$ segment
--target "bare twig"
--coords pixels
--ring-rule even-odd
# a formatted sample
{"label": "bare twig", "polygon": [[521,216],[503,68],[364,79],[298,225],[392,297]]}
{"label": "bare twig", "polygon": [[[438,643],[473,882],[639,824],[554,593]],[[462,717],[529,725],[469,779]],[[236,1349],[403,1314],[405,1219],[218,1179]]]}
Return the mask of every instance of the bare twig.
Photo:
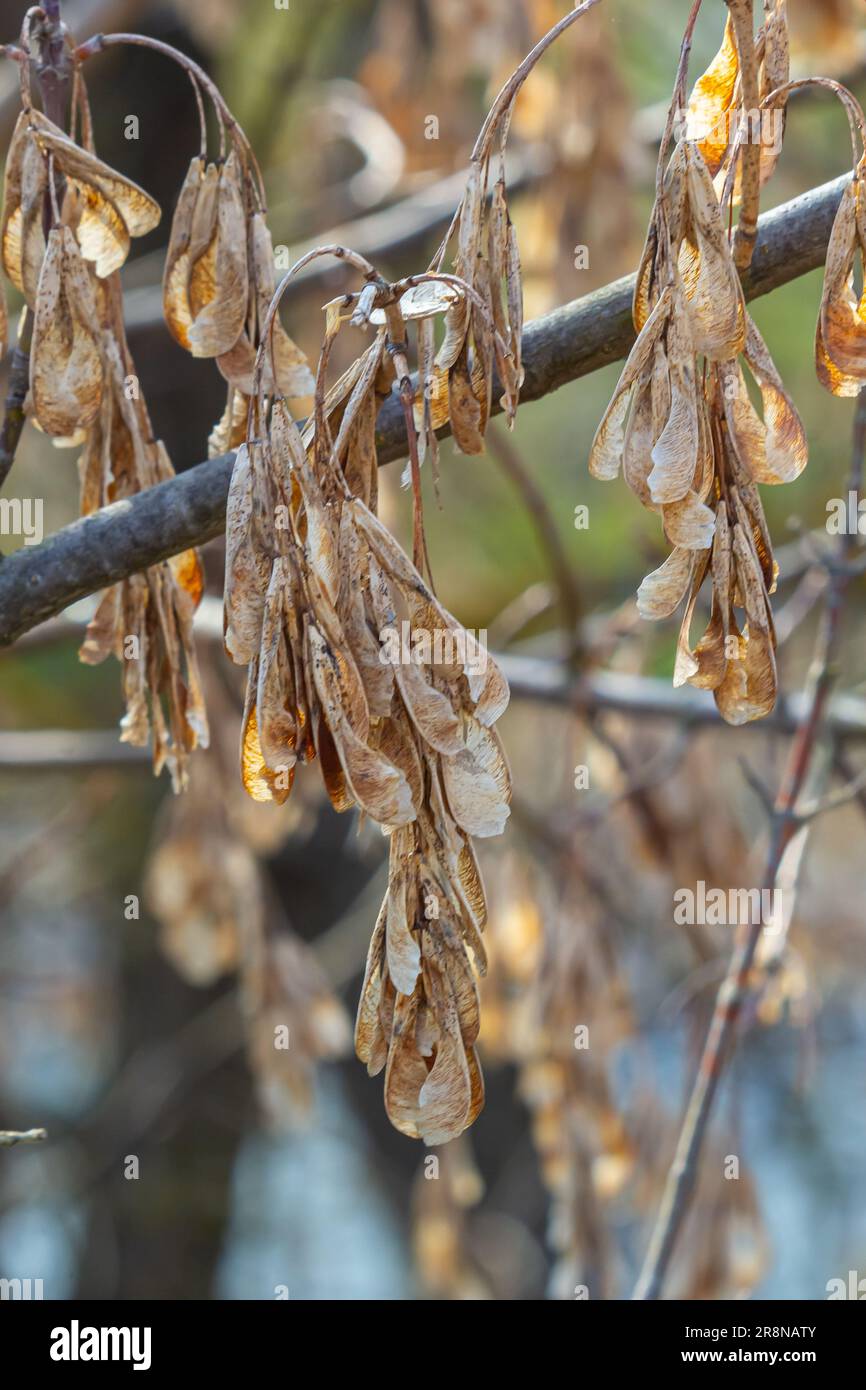
{"label": "bare twig", "polygon": [[519,492],[536,530],[546,562],[557,587],[564,623],[568,636],[569,655],[576,666],[582,645],[580,631],[583,612],[583,604],[576,576],[561,539],[557,525],[545,496],[511,439],[496,427],[491,425],[486,437],[487,449]]}
{"label": "bare twig", "polygon": [[148,749],[120,742],[116,731],[90,730],[69,731],[63,730],[0,731],[0,771],[25,767],[29,771],[52,771],[80,767],[127,765],[149,767],[150,754]]}
{"label": "bare twig", "polygon": [[[760,193],[760,145],[748,134],[740,148],[740,169],[742,190],[739,219],[733,249],[735,264],[740,268],[748,268],[755,247]],[[758,69],[755,51],[754,34],[753,0],[726,0],[731,19],[739,61],[743,120],[747,132],[754,112],[759,109]]]}
{"label": "bare twig", "polygon": [[[843,778],[846,783],[852,784],[857,775],[845,749],[837,745],[834,750],[832,762],[833,768],[837,775]],[[866,816],[866,789],[861,789],[856,794],[855,798],[862,812]]]}
{"label": "bare twig", "polygon": [[47,1131],[43,1128],[36,1128],[25,1131],[0,1131],[0,1147],[10,1147],[20,1144],[30,1144],[44,1141],[47,1137]]}
{"label": "bare twig", "polygon": [[[643,720],[669,720],[688,727],[724,727],[711,693],[688,685],[676,691],[666,679],[608,670],[589,670],[577,675],[562,661],[499,651],[494,657],[508,679],[513,697],[584,713],[615,713]],[[840,748],[866,742],[866,700],[848,693],[836,695],[826,709],[825,726]],[[108,746],[109,733],[100,731],[72,734],[56,731],[49,736],[56,739],[57,764],[63,763],[63,739],[74,739],[82,750],[81,763],[135,761],[136,750],[124,744],[124,754],[111,757]],[[795,732],[804,717],[808,696],[797,692],[778,703],[776,709],[762,720],[742,726],[743,735],[763,731],[786,734]],[[205,594],[195,618],[195,636],[221,643],[223,639],[222,600]],[[36,741],[46,735],[30,731],[23,734],[8,733],[0,737],[0,766],[5,748],[11,765],[26,765],[28,748],[39,756]],[[46,637],[55,640],[71,637],[78,641],[78,630],[92,615],[83,611],[45,624]],[[35,644],[43,628],[36,628],[27,641]],[[51,749],[45,749],[46,766],[52,765]],[[82,737],[94,740],[91,748],[81,741]],[[592,632],[587,632],[586,642],[592,644]]]}

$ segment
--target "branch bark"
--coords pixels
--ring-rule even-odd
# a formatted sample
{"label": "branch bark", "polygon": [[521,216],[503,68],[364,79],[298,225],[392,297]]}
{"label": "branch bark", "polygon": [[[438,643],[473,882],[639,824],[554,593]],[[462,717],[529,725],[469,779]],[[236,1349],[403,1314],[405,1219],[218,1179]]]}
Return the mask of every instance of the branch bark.
{"label": "branch bark", "polygon": [[[173,479],[71,524],[37,547],[23,547],[0,564],[0,645],[8,645],[29,629],[84,596],[221,533],[234,455],[227,454],[200,464]],[[525,403],[544,397],[569,382],[620,360],[635,341],[630,309],[635,278],[630,275],[527,324],[524,337],[525,378],[520,398]],[[823,264],[833,220],[849,176],[842,176],[762,216],[754,256],[743,281],[747,299],[755,299]],[[395,394],[382,405],[377,424],[377,444],[380,464],[407,455],[405,427],[399,399]],[[500,393],[494,385],[494,402]]]}

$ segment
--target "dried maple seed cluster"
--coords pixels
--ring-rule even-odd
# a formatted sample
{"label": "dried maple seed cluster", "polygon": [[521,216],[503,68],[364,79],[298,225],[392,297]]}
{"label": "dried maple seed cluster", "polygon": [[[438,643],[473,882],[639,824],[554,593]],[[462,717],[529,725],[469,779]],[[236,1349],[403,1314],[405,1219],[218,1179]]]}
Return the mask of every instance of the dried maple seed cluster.
{"label": "dried maple seed cluster", "polygon": [[[659,513],[672,553],[640,586],[637,605],[645,618],[668,617],[685,600],[673,681],[711,689],[726,721],[739,725],[771,712],[776,698],[775,636],[770,601],[778,574],[757,485],[792,482],[807,464],[807,446],[800,418],[746,309],[737,269],[751,258],[759,187],[772,171],[779,149],[761,141],[766,114],[775,114],[780,132],[788,91],[788,47],[785,5],[767,2],[764,27],[752,37],[751,4],[731,5],[722,49],[696,85],[687,107],[686,138],[677,144],[666,170],[663,162],[684,84],[688,34],[660,159],[655,205],[636,282],[633,319],[639,335],[593,443],[589,467],[594,476],[611,479],[620,469],[643,505]],[[837,219],[838,270],[825,293],[819,332],[819,363],[826,332],[844,362],[853,363],[833,331],[841,319],[848,328],[858,309],[849,284],[859,183],[856,178]],[[706,578],[713,588],[709,624],[695,649],[691,647],[690,626]],[[733,253],[725,226],[729,207],[739,201],[740,217]],[[753,406],[742,363],[748,370],[761,396],[761,414]],[[838,318],[825,305],[845,303]]]}
{"label": "dried maple seed cluster", "polygon": [[[263,200],[256,172],[240,138],[228,158],[216,164],[197,156],[191,162],[175,211],[164,271],[163,294],[165,321],[176,341],[196,358],[214,358],[229,387],[226,411],[211,441],[215,452],[223,452],[243,438],[249,395],[253,389],[253,372],[264,323],[276,285],[272,238],[266,224]],[[290,398],[305,398],[314,384],[304,356],[277,322],[264,369],[269,389]]]}
{"label": "dried maple seed cluster", "polygon": [[[241,756],[244,785],[255,799],[285,801],[298,763],[318,759],[327,793],[338,811],[357,805],[390,835],[389,886],[371,946],[357,1029],[357,1052],[373,1074],[386,1067],[385,1099],[389,1117],[401,1131],[434,1144],[455,1136],[474,1120],[484,1093],[474,1047],[478,1032],[478,1001],[473,969],[483,970],[484,897],[470,836],[500,834],[508,814],[509,774],[493,724],[507,704],[508,688],[499,671],[437,600],[414,564],[374,514],[377,463],[374,431],[377,402],[390,384],[390,365],[401,353],[405,323],[394,324],[394,289],[371,277],[374,293],[349,296],[329,308],[311,419],[303,438],[282,398],[273,399],[259,371],[248,440],[238,450],[228,501],[224,640],[230,657],[249,668]],[[331,345],[350,308],[368,322],[385,310],[389,327],[379,328],[369,349],[328,392],[324,376]],[[437,632],[452,639],[440,659],[389,660],[381,636],[405,623],[411,635]],[[439,308],[438,297],[414,295],[414,313]]]}
{"label": "dried maple seed cluster", "polygon": [[[23,65],[22,108],[14,131],[6,163],[0,253],[4,272],[23,297],[32,322],[28,410],[33,422],[59,445],[83,446],[79,461],[82,514],[136,493],[174,474],[164,446],[155,438],[125,337],[118,271],[129,251],[131,238],[149,232],[160,220],[160,208],[143,190],[100,160],[94,151],[86,91],[79,71],[76,77],[76,106],[81,128],[81,144],[33,107]],[[104,595],[81,650],[82,659],[93,664],[112,652],[121,662],[126,713],[120,738],[137,746],[152,742],[154,770],[169,766],[176,791],[184,785],[189,752],[208,741],[208,729],[192,636],[192,617],[203,587],[198,555],[190,551],[119,583]]]}
{"label": "dried maple seed cluster", "polygon": [[[299,763],[318,759],[327,793],[338,811],[357,805],[390,835],[389,885],[372,938],[356,1027],[356,1050],[372,1075],[385,1069],[385,1103],[390,1119],[401,1132],[434,1145],[454,1138],[473,1122],[483,1103],[483,1083],[475,1049],[480,1024],[476,972],[484,973],[485,898],[471,837],[500,834],[509,813],[510,777],[494,724],[508,702],[508,687],[496,665],[438,602],[421,573],[429,570],[421,507],[420,466],[428,454],[436,468],[436,428],[447,421],[462,451],[480,453],[490,411],[495,367],[503,390],[502,405],[513,422],[521,380],[522,297],[518,251],[507,207],[503,159],[512,104],[528,72],[553,39],[596,1],[589,0],[553,28],[503,87],[478,138],[465,196],[428,272],[390,285],[362,258],[339,246],[319,248],[294,266],[258,320],[246,437],[238,450],[226,509],[225,647],[233,661],[249,666],[240,758],[244,785],[255,799],[285,801]],[[312,414],[301,435],[285,400],[294,390],[278,373],[279,300],[287,283],[313,255],[334,254],[364,275],[364,290],[328,304]],[[376,517],[377,469],[375,426],[378,405],[395,384],[405,413],[414,508],[413,561]],[[334,340],[346,321],[376,329],[372,344],[329,389],[325,378]],[[382,636],[396,627],[415,635],[447,635],[450,653],[391,660]],[[243,417],[232,397],[211,441],[213,451],[234,442]],[[419,385],[413,390],[407,356],[407,322],[416,324]],[[489,164],[498,141],[501,170],[488,200]],[[434,317],[445,312],[445,334],[435,354]],[[441,271],[448,247],[456,234],[453,274]],[[194,308],[191,291],[179,325],[185,328]],[[179,278],[191,284],[188,261]],[[178,235],[179,261],[187,239]]]}

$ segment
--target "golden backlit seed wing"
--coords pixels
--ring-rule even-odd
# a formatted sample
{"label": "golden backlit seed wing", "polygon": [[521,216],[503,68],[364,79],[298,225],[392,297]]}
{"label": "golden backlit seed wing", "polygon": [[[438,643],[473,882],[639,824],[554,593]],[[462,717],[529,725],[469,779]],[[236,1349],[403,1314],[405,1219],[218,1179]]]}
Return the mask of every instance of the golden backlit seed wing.
{"label": "golden backlit seed wing", "polygon": [[240,391],[229,385],[227,396],[227,402],[223,414],[215,424],[208,438],[208,458],[215,458],[240,447],[245,441],[249,403],[249,399]]}
{"label": "golden backlit seed wing", "polygon": [[115,206],[94,185],[67,178],[62,217],[73,228],[84,258],[93,263],[96,275],[104,279],[125,263],[130,247],[130,234],[125,222]]}
{"label": "golden backlit seed wing", "polygon": [[290,792],[294,775],[294,767],[288,767],[286,771],[276,774],[268,767],[262,750],[257,723],[256,698],[258,683],[257,665],[253,662],[249,673],[241,739],[241,776],[244,787],[250,797],[257,802],[285,802]]}
{"label": "golden backlit seed wing", "polygon": [[40,270],[45,250],[45,239],[43,223],[47,178],[46,160],[30,136],[28,113],[23,111],[18,119],[7,156],[5,172],[2,229],[2,263],[5,274],[22,294],[30,307],[34,307]]}
{"label": "golden backlit seed wing", "polygon": [[161,217],[160,207],[147,192],[89,152],[79,146],[43,116],[35,110],[30,115],[35,124],[35,139],[41,148],[53,154],[57,167],[70,179],[92,185],[116,208],[132,237],[145,235],[157,226]]}
{"label": "golden backlit seed wing", "polygon": [[686,139],[696,141],[711,175],[715,175],[721,167],[727,151],[735,117],[735,95],[739,73],[739,61],[730,17],[728,15],[721,47],[702,76],[696,82],[689,99],[687,111]]}
{"label": "golden backlit seed wing", "polygon": [[79,146],[37,110],[30,111],[30,137],[42,156],[51,155],[57,168],[65,177],[69,190],[76,195],[76,215],[79,245],[85,258],[95,263],[96,272],[101,277],[108,276],[122,265],[128,253],[130,238],[144,235],[159,224],[161,213],[159,206],[143,189]]}

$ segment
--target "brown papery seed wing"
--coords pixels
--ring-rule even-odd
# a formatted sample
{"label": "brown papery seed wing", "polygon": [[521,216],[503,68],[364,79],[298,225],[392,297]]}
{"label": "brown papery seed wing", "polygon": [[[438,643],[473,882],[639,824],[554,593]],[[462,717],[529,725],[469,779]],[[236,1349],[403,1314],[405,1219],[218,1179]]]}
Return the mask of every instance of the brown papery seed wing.
{"label": "brown papery seed wing", "polygon": [[307,628],[313,681],[327,719],[329,728],[349,785],[358,803],[380,824],[397,825],[405,824],[414,819],[415,813],[408,784],[402,773],[357,736],[352,728],[341,703],[339,675],[335,663],[335,655],[312,622]]}
{"label": "brown papery seed wing", "polygon": [[45,250],[43,219],[47,177],[46,161],[31,135],[26,112],[22,112],[15,129],[6,160],[2,233],[2,259],[4,272],[25,298],[30,308],[34,307],[39,275]]}
{"label": "brown papery seed wing", "polygon": [[464,716],[463,723],[464,746],[460,753],[442,760],[442,777],[451,812],[457,822],[468,834],[483,837],[501,834],[510,813],[510,773],[499,738],[493,730],[486,728],[473,718]]}
{"label": "brown papery seed wing", "polygon": [[657,620],[669,617],[676,609],[685,596],[691,581],[694,564],[693,552],[685,549],[674,549],[660,567],[646,576],[641,583],[637,592],[637,604],[639,613],[644,619]]}
{"label": "brown papery seed wing", "polygon": [[834,221],[827,252],[826,267],[816,343],[816,362],[819,379],[836,395],[854,395],[866,378],[866,326],[852,287],[853,262],[858,244],[856,198],[854,184],[846,188]]}
{"label": "brown papery seed wing", "polygon": [[713,360],[727,361],[737,356],[745,341],[745,306],[741,284],[732,259],[717,200],[707,168],[695,146],[686,145],[689,220],[686,239],[680,249],[679,264],[690,322],[693,349]]}
{"label": "brown papery seed wing", "polygon": [[188,335],[192,320],[192,313],[188,296],[188,284],[191,268],[190,244],[194,214],[201,190],[205,166],[201,158],[197,156],[192,159],[179,195],[173,219],[163,274],[163,305],[165,321],[173,337],[184,349],[191,350]]}
{"label": "brown papery seed wing", "polygon": [[72,232],[66,227],[53,229],[50,233],[37,293],[30,361],[30,380],[34,412],[42,429],[50,435],[69,436],[92,423],[99,411],[103,385],[102,361],[99,346],[93,334],[95,311],[91,292],[89,300],[94,310],[88,327],[80,310],[87,305],[87,276]]}
{"label": "brown papery seed wing", "polygon": [[253,532],[254,490],[255,479],[250,450],[244,443],[238,450],[234,464],[227,503],[226,522],[226,558],[224,600],[225,647],[229,657],[240,665],[250,662],[258,652],[267,590],[271,573],[271,559],[256,543]]}
{"label": "brown papery seed wing", "polygon": [[663,292],[635,342],[591,446],[588,466],[591,476],[608,481],[617,476],[622,462],[625,426],[631,401],[632,390],[652,357],[657,343],[666,326],[672,305],[672,295],[669,286]]}
{"label": "brown papery seed wing", "polygon": [[217,223],[215,241],[206,256],[213,259],[214,292],[211,298],[197,313],[188,333],[192,354],[197,357],[216,357],[231,350],[243,331],[247,312],[248,285],[246,225],[240,175],[235,153],[229,157],[220,173],[217,197]]}
{"label": "brown papery seed wing", "polygon": [[161,217],[160,207],[146,191],[76,144],[57,127],[34,109],[31,114],[35,127],[35,136],[42,148],[52,153],[59,168],[68,178],[92,185],[117,209],[131,236],[142,236],[157,226]]}

